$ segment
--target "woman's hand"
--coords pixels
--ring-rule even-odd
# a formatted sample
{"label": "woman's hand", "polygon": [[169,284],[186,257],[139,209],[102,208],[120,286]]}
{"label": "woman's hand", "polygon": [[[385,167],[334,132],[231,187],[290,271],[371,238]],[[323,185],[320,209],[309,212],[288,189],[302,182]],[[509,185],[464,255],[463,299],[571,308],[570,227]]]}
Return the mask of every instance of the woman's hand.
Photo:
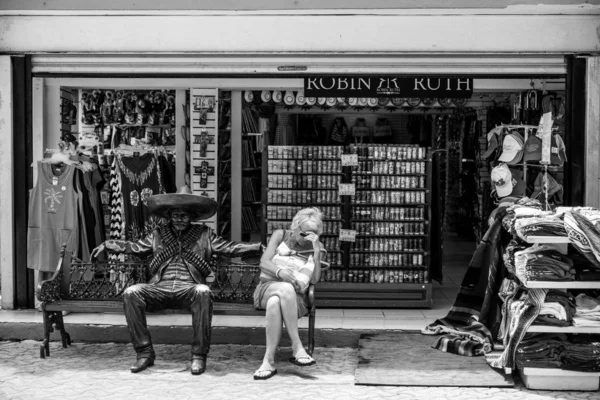
{"label": "woman's hand", "polygon": [[315,250],[320,251],[321,249],[321,243],[320,243],[318,235],[313,232],[311,232],[304,238],[307,240],[311,242]]}
{"label": "woman's hand", "polygon": [[297,293],[300,289],[300,285],[295,276],[292,270],[285,268],[281,268],[278,272],[277,274],[282,281],[290,283],[294,288]]}
{"label": "woman's hand", "polygon": [[100,245],[93,249],[91,253],[90,252],[90,257],[92,260],[98,256],[101,252],[105,250],[106,247],[104,243],[101,243]]}

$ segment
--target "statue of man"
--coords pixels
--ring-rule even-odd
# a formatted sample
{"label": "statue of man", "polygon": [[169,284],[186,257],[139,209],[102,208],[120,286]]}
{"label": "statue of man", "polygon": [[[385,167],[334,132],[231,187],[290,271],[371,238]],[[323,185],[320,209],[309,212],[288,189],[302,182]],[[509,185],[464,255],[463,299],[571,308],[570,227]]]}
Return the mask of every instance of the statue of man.
{"label": "statue of man", "polygon": [[153,309],[170,307],[191,309],[194,338],[193,339],[191,353],[191,374],[196,375],[202,374],[206,368],[206,359],[210,345],[212,309],[212,302],[209,288],[206,284],[206,278],[211,272],[208,262],[214,253],[229,256],[240,256],[261,251],[261,243],[237,243],[226,240],[216,235],[210,228],[203,224],[192,224],[193,221],[207,219],[216,213],[218,203],[207,197],[192,194],[188,186],[182,186],[176,193],[155,195],[148,198],[148,206],[151,212],[168,219],[169,223],[161,226],[144,238],[136,242],[116,240],[108,240],[93,250],[91,256],[95,257],[106,248],[119,253],[133,254],[141,256],[155,254],[149,266],[151,280],[146,284],[135,284],[124,291],[124,309],[128,327],[137,359],[130,372],[136,373],[144,370],[154,364],[155,354],[146,322],[145,310],[148,306]]}

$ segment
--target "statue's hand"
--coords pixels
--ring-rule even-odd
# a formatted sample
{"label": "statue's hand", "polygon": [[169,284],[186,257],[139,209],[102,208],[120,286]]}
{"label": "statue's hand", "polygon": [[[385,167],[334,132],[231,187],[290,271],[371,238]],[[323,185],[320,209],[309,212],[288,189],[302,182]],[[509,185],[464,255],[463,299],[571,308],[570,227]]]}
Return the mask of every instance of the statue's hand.
{"label": "statue's hand", "polygon": [[101,243],[100,245],[93,249],[91,253],[90,252],[90,257],[92,260],[98,256],[101,252],[105,250],[106,247],[104,243]]}

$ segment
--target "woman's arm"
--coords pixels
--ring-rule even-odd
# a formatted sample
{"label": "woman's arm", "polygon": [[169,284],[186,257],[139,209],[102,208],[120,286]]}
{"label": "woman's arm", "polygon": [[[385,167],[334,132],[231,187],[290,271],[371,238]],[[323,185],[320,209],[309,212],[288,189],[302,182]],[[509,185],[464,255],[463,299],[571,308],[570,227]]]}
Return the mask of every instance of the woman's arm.
{"label": "woman's arm", "polygon": [[273,233],[266,248],[263,253],[260,262],[260,267],[262,271],[276,278],[277,271],[282,267],[278,267],[272,260],[276,254],[277,248],[283,240],[283,236],[284,234],[283,230],[277,230],[273,232]]}
{"label": "woman's arm", "polygon": [[278,267],[272,260],[276,254],[277,248],[283,240],[284,234],[284,230],[276,230],[271,237],[267,246],[261,258],[260,263],[261,271],[265,272],[273,277],[292,284],[296,290],[299,290],[299,284],[293,273],[290,269]]}
{"label": "woman's arm", "polygon": [[322,245],[318,239],[317,235],[313,236],[317,239],[313,241],[310,239],[312,235],[310,235],[306,238],[313,243],[313,258],[315,266],[314,269],[311,280],[311,284],[315,284],[319,282],[321,275],[321,253],[324,252]]}

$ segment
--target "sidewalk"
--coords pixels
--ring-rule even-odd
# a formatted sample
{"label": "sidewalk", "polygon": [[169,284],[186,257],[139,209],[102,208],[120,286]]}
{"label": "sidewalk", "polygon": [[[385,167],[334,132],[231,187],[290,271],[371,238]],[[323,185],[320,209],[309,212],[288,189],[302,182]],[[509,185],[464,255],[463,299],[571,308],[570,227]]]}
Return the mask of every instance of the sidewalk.
{"label": "sidewalk", "polygon": [[253,381],[252,374],[260,363],[264,350],[262,346],[234,345],[216,345],[211,348],[206,373],[200,376],[192,376],[189,371],[189,345],[156,345],[157,359],[154,366],[138,374],[129,373],[129,367],[136,357],[130,345],[117,343],[93,344],[75,343],[73,347],[65,350],[56,341],[51,344],[51,357],[43,360],[37,358],[38,342],[0,342],[0,398],[14,400],[54,399],[58,400],[119,399],[133,400],[174,399],[322,399],[430,399],[441,400],[484,399],[507,400],[533,399],[538,400],[557,399],[590,400],[598,398],[598,392],[553,392],[529,391],[519,384],[514,388],[401,387],[383,386],[358,386],[354,384],[354,373],[357,363],[357,350],[353,348],[316,348],[314,354],[317,364],[311,367],[297,367],[286,361],[290,354],[290,348],[279,349],[277,361],[278,374],[267,381]]}

